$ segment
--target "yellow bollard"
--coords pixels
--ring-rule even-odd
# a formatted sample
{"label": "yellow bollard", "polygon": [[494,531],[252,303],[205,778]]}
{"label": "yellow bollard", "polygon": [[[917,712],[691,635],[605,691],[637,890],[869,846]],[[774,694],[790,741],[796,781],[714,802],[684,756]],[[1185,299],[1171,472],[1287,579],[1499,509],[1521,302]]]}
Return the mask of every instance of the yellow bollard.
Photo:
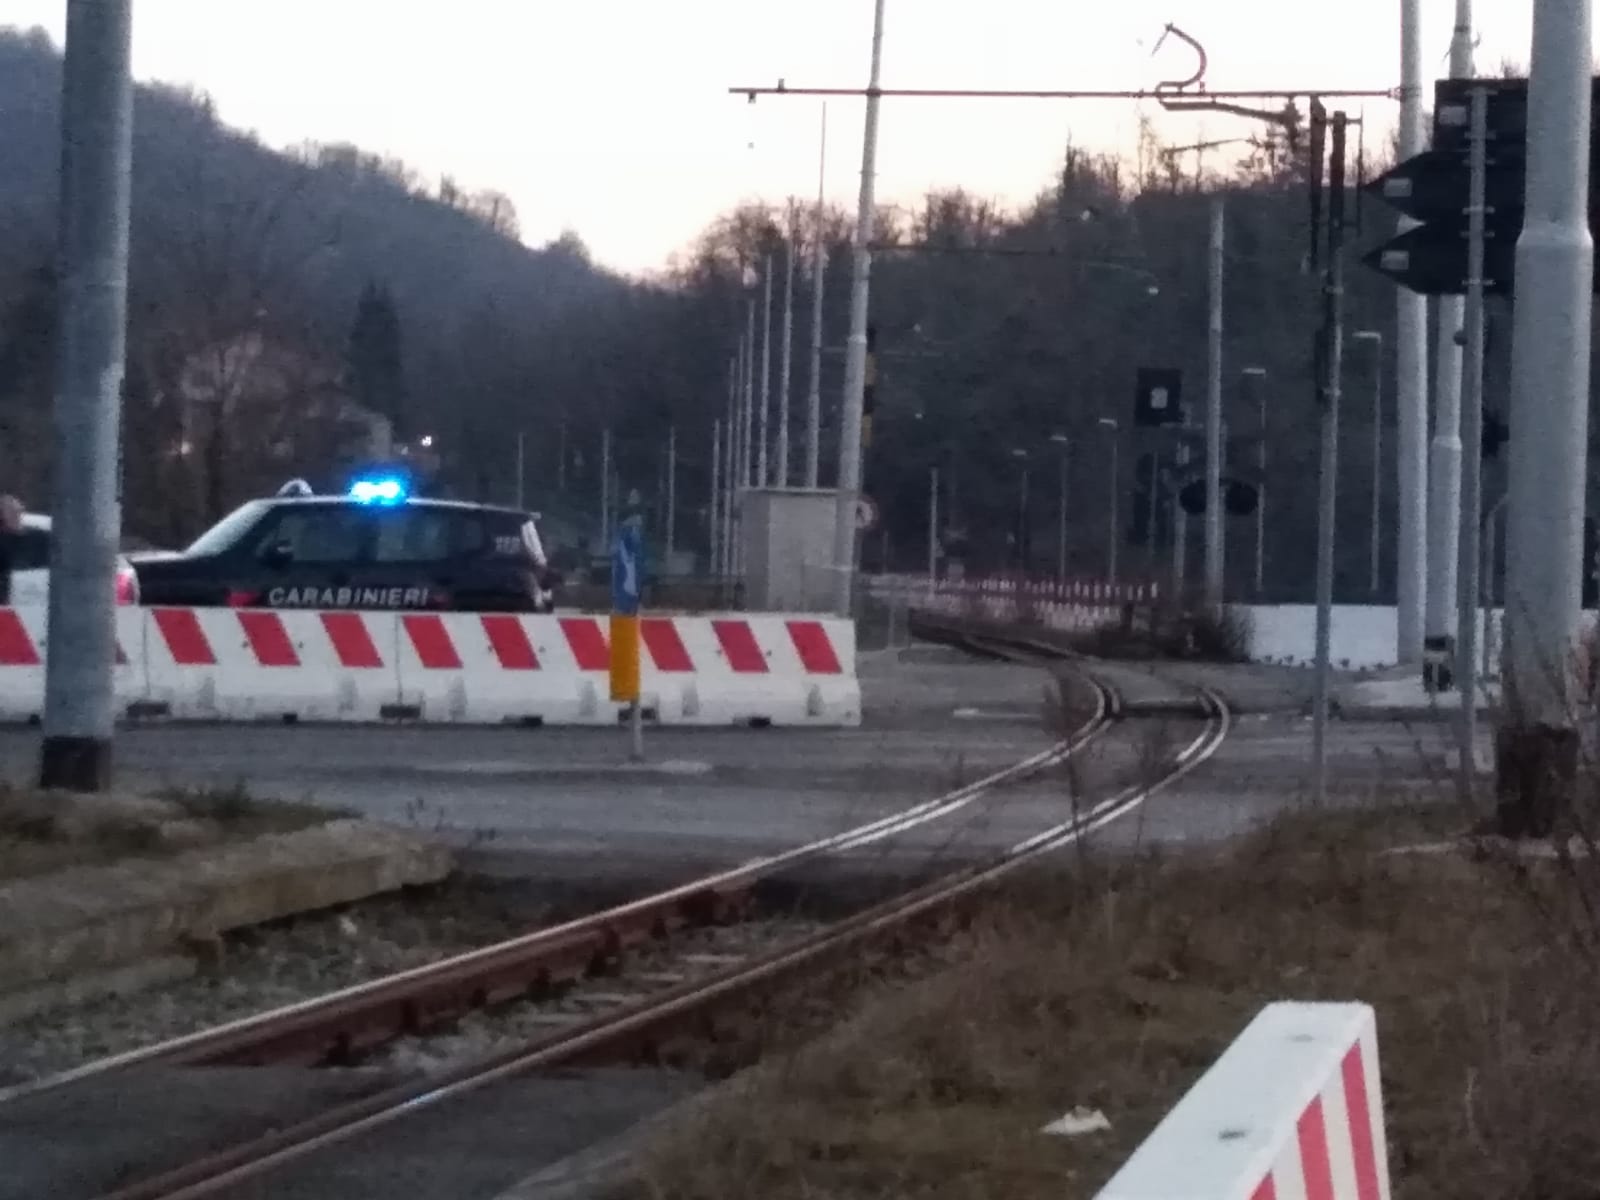
{"label": "yellow bollard", "polygon": [[638,703],[640,695],[639,617],[614,613],[610,616],[610,639],[609,672],[610,697],[612,701]]}

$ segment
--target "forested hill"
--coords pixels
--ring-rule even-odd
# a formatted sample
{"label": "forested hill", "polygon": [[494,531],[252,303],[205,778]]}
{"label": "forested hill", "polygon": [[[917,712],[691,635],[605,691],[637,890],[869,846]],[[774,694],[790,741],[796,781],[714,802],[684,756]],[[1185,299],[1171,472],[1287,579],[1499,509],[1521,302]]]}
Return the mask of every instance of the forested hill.
{"label": "forested hill", "polygon": [[[533,250],[519,242],[515,210],[497,193],[464,194],[448,182],[426,188],[406,166],[344,146],[308,146],[284,154],[220,123],[203,95],[142,85],[136,94],[129,358],[129,522],[153,535],[177,535],[293,465],[311,438],[279,435],[326,419],[328,394],[341,390],[396,421],[400,437],[433,436],[462,490],[505,484],[507,428],[536,423],[540,407],[579,370],[595,391],[597,362],[573,333],[574,320],[591,329],[631,303],[632,285],[591,265],[576,237]],[[54,285],[51,273],[59,140],[60,52],[41,32],[0,31],[0,334],[0,476],[35,500],[44,490]],[[393,335],[352,379],[350,338],[363,292],[389,311]],[[286,391],[298,392],[305,411],[258,413],[255,408],[282,408]],[[228,375],[208,411],[205,383],[220,383],[204,376]],[[262,454],[275,437],[280,454]]]}
{"label": "forested hill", "polygon": [[[711,422],[726,411],[729,363],[769,267],[781,284],[785,253],[798,251],[791,482],[799,479],[810,332],[810,246],[825,239],[822,484],[832,483],[848,300],[849,216],[829,209],[818,228],[809,205],[743,203],[716,217],[682,259],[649,282],[622,279],[592,266],[576,234],[538,250],[522,245],[507,198],[421,182],[406,166],[341,146],[277,152],[220,123],[202,97],[157,87],[138,91],[125,448],[125,518],[131,532],[177,543],[240,499],[296,475],[332,474],[347,454],[350,410],[382,412],[407,441],[431,436],[446,483],[460,495],[511,500],[520,432],[528,502],[567,516],[557,542],[598,527],[600,438],[611,430],[615,497],[637,487],[659,535],[669,426],[677,430],[678,546],[704,548]],[[1090,575],[1105,569],[1114,484],[1122,571],[1167,574],[1172,504],[1164,491],[1151,545],[1149,466],[1175,460],[1174,437],[1132,429],[1133,381],[1139,366],[1179,367],[1193,420],[1206,393],[1207,211],[1219,191],[1226,201],[1224,388],[1230,474],[1253,478],[1263,402],[1267,415],[1266,591],[1282,598],[1308,598],[1313,573],[1318,414],[1311,343],[1320,315],[1318,274],[1308,270],[1307,131],[1223,118],[1228,136],[1252,140],[1242,159],[1228,162],[1165,143],[1154,112],[1127,156],[1098,154],[1067,144],[1034,199],[1005,205],[958,189],[879,209],[871,287],[879,376],[865,482],[883,518],[863,549],[866,564],[915,569],[926,563],[929,472],[940,472],[942,542],[972,570],[1055,570],[1064,478],[1069,571]],[[55,297],[51,271],[61,58],[41,35],[0,33],[0,426],[0,485],[44,498]],[[1337,558],[1340,597],[1366,599],[1371,528],[1393,562],[1394,396],[1381,396],[1381,438],[1373,439],[1374,388],[1392,388],[1394,286],[1353,260],[1394,230],[1394,213],[1367,200],[1350,235]],[[1255,520],[1228,519],[1230,591],[1252,590]],[[1499,310],[1490,341],[1489,404],[1503,405],[1509,339]],[[639,220],[650,220],[650,181],[639,181]],[[1500,487],[1498,463],[1489,463],[1488,494]],[[1375,464],[1384,493],[1371,504]]]}

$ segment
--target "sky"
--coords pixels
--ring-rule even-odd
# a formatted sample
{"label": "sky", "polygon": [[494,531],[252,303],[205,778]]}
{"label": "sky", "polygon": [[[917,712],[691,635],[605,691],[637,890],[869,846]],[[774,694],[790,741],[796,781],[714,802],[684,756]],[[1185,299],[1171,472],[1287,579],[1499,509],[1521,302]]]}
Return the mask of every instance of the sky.
{"label": "sky", "polygon": [[[532,246],[574,229],[602,264],[636,275],[660,269],[720,213],[748,199],[814,201],[821,164],[829,200],[854,209],[861,162],[863,99],[830,100],[825,164],[818,163],[822,101],[809,97],[763,98],[753,105],[727,91],[741,85],[865,86],[870,51],[873,0],[133,0],[135,77],[189,85],[211,94],[222,120],[257,133],[270,146],[342,141],[403,159],[430,178],[448,173],[468,189],[493,187],[511,196]],[[1388,89],[1398,85],[1398,0],[1108,0],[888,0],[883,50],[884,87],[1135,89],[1192,73],[1193,53],[1172,40],[1151,56],[1165,23],[1173,22],[1204,43],[1211,89],[1296,88]],[[1243,118],[1165,114],[1151,102],[888,99],[881,104],[878,200],[912,207],[930,190],[957,185],[1008,206],[1025,203],[1048,184],[1066,143],[1132,155],[1140,109],[1155,117],[1163,137],[1178,143],[1246,136],[1257,126]],[[1527,62],[1532,0],[1479,0],[1479,66],[1491,74],[1504,59]],[[66,0],[4,0],[0,22],[63,36]],[[1424,0],[1424,72],[1444,74],[1454,0]],[[1377,126],[1393,125],[1394,102],[1355,101]]]}

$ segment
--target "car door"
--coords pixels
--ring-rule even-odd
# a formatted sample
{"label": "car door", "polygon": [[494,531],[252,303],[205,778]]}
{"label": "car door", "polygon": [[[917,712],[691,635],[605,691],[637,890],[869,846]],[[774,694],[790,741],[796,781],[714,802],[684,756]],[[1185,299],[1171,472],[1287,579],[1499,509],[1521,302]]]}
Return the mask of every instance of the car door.
{"label": "car door", "polygon": [[370,555],[373,530],[369,513],[358,506],[338,504],[289,504],[255,530],[238,569],[249,577],[240,579],[236,589],[255,598],[248,602],[270,607],[326,609],[360,607],[359,584]]}
{"label": "car door", "polygon": [[382,597],[382,607],[417,608],[453,608],[460,583],[460,560],[455,535],[454,510],[420,503],[374,509],[373,550],[360,582],[364,592],[370,588]]}

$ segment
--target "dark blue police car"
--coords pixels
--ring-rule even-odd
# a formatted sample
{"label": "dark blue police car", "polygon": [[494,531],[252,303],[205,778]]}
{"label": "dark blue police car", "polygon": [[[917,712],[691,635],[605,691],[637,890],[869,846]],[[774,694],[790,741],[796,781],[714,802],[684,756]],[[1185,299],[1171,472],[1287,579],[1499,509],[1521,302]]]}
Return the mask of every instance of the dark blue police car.
{"label": "dark blue police car", "polygon": [[275,497],[247,501],[177,555],[131,556],[141,604],[155,606],[221,606],[335,609],[402,609],[545,612],[553,608],[552,577],[533,514],[512,508],[409,496],[402,481],[393,478],[359,479],[345,495],[319,496],[295,480]]}

